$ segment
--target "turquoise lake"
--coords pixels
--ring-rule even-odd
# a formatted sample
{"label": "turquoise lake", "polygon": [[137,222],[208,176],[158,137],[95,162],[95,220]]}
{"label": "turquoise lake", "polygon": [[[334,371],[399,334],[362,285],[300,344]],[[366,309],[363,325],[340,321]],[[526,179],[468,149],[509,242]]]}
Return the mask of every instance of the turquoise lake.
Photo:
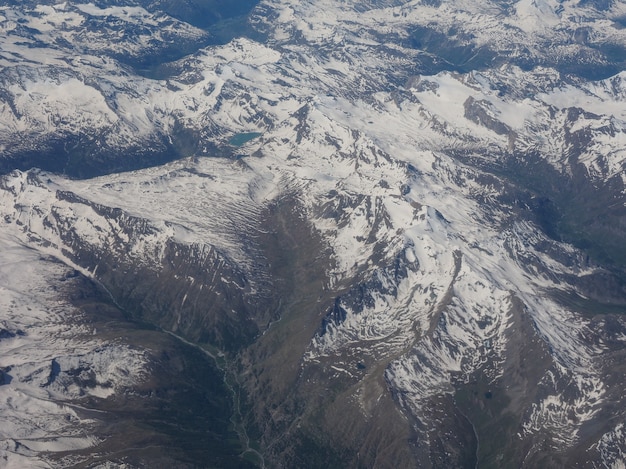
{"label": "turquoise lake", "polygon": [[233,146],[241,146],[250,141],[261,136],[263,133],[255,132],[249,132],[247,133],[242,133],[236,134],[229,139],[229,144]]}

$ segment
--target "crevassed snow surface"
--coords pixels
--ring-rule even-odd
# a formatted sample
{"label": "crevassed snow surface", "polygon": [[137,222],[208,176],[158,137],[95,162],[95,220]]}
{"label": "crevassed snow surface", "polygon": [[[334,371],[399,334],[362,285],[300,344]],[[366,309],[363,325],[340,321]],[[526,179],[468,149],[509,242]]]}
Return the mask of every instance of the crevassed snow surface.
{"label": "crevassed snow surface", "polygon": [[[347,307],[346,319],[329,327],[310,341],[302,366],[332,358],[337,369],[350,370],[341,360],[367,356],[388,362],[386,378],[417,415],[433,396],[453,392],[453,385],[481,371],[494,381],[501,377],[518,300],[552,357],[553,365],[540,380],[547,393],[526,412],[520,433],[531,434],[548,429],[562,446],[576,444],[579,427],[596,415],[607,392],[598,369],[609,354],[601,341],[587,341],[591,321],[552,300],[546,291],[573,289],[561,280],[595,273],[595,267],[579,267],[582,254],[570,246],[549,240],[535,224],[514,219],[513,208],[497,201],[500,182],[485,182],[484,174],[449,156],[457,152],[494,162],[509,152],[539,152],[558,170],[567,171],[566,137],[577,132],[592,135],[579,160],[598,185],[612,176],[625,181],[626,115],[622,74],[595,83],[563,82],[560,74],[547,66],[524,70],[512,65],[464,74],[445,71],[428,76],[418,74],[421,54],[402,45],[414,27],[428,25],[447,32],[462,23],[476,46],[492,44],[513,56],[523,43],[534,58],[551,37],[555,42],[554,55],[567,54],[572,29],[579,23],[595,29],[594,41],[624,42],[624,31],[609,25],[609,19],[569,1],[519,1],[505,17],[500,2],[445,2],[438,8],[413,1],[384,8],[365,7],[356,15],[357,2],[267,0],[260,6],[274,13],[267,45],[246,38],[202,51],[180,62],[181,74],[162,81],[131,75],[114,60],[98,56],[97,46],[68,60],[61,51],[46,54],[35,46],[28,51],[36,65],[22,64],[12,73],[20,78],[9,90],[12,103],[0,106],[0,121],[9,135],[5,144],[19,132],[65,132],[94,127],[103,130],[109,143],[128,145],[157,134],[168,135],[182,123],[199,134],[198,154],[206,156],[240,132],[259,132],[263,135],[238,149],[240,159],[189,158],[161,167],[79,181],[39,172],[34,183],[24,172],[5,176],[0,207],[7,220],[4,256],[27,256],[23,268],[40,269],[36,256],[20,246],[36,236],[38,249],[68,261],[49,214],[59,212],[86,242],[102,245],[119,228],[89,208],[55,199],[56,190],[70,191],[89,200],[147,220],[156,228],[152,236],[122,240],[133,245],[133,253],[149,262],[167,240],[208,243],[251,272],[253,261],[240,240],[270,203],[287,194],[296,197],[308,219],[332,248],[335,264],[328,273],[329,289],[353,279],[381,286],[358,312]],[[42,323],[27,335],[0,341],[2,348],[50,330],[63,341],[62,320],[47,310],[51,298],[34,296],[32,306],[6,273],[7,305],[7,327]],[[28,24],[43,35],[54,34],[60,21],[77,27],[89,17],[110,15],[122,21],[161,26],[162,20],[140,9],[82,6],[41,8],[39,17]],[[58,358],[60,370],[87,361],[99,378],[90,393],[105,397],[112,387],[105,345],[96,350],[64,345],[65,357],[38,349],[42,361]],[[17,353],[2,355],[2,366],[13,366],[15,383],[0,387],[0,392],[17,392],[21,377],[43,380],[44,366]],[[5,8],[2,21],[3,63],[9,64],[29,47],[15,37],[19,15]],[[76,390],[60,381],[49,387],[57,399],[72,399]],[[622,432],[619,425],[596,445],[605,453]],[[22,407],[45,405],[58,408],[37,394]],[[395,261],[407,266],[404,277],[389,274]],[[338,216],[323,216],[331,194]],[[34,441],[27,425],[12,430]],[[89,443],[58,438],[55,445]],[[146,47],[141,36],[128,47]]]}

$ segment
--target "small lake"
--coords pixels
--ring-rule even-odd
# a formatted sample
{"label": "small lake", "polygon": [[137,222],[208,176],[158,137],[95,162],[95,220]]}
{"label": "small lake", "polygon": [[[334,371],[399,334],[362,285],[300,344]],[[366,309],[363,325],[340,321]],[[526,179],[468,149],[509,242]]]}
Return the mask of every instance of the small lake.
{"label": "small lake", "polygon": [[260,137],[263,134],[259,132],[250,132],[246,133],[242,133],[236,134],[230,138],[228,142],[230,145],[238,147],[243,145],[256,138]]}

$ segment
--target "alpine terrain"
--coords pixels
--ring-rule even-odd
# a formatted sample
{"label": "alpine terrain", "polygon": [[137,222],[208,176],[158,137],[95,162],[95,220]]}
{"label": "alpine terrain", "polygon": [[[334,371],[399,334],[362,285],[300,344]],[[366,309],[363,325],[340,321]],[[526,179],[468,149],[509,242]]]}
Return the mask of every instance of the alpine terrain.
{"label": "alpine terrain", "polygon": [[0,467],[19,468],[248,468],[626,468],[626,3],[614,0],[92,0],[0,0]]}

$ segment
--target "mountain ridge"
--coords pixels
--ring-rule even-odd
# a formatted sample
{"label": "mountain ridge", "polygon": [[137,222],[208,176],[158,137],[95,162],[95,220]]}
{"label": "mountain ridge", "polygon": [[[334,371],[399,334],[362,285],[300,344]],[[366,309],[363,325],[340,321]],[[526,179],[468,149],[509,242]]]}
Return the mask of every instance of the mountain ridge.
{"label": "mountain ridge", "polygon": [[[626,335],[625,166],[626,110],[624,106],[622,6],[611,2],[360,2],[265,0],[249,12],[246,34],[219,45],[205,45],[210,30],[177,21],[146,2],[4,6],[0,120],[4,129],[0,191],[3,239],[58,259],[104,287],[134,321],[147,322],[206,350],[224,375],[222,391],[231,399],[232,425],[242,461],[260,466],[425,467],[619,467],[623,462],[623,354]],[[96,19],[125,34],[129,54],[153,54],[141,41],[153,36],[163,52],[171,40],[153,31],[162,27],[191,46],[191,53],[159,65],[158,74],[143,73],[140,59],[131,64],[91,34],[90,49],[51,40],[47,51],[40,38],[87,33]],[[13,380],[0,388],[6,392],[23,378],[8,371]],[[65,31],[49,29],[60,21],[72,22]],[[110,464],[142,464],[123,456]]]}

